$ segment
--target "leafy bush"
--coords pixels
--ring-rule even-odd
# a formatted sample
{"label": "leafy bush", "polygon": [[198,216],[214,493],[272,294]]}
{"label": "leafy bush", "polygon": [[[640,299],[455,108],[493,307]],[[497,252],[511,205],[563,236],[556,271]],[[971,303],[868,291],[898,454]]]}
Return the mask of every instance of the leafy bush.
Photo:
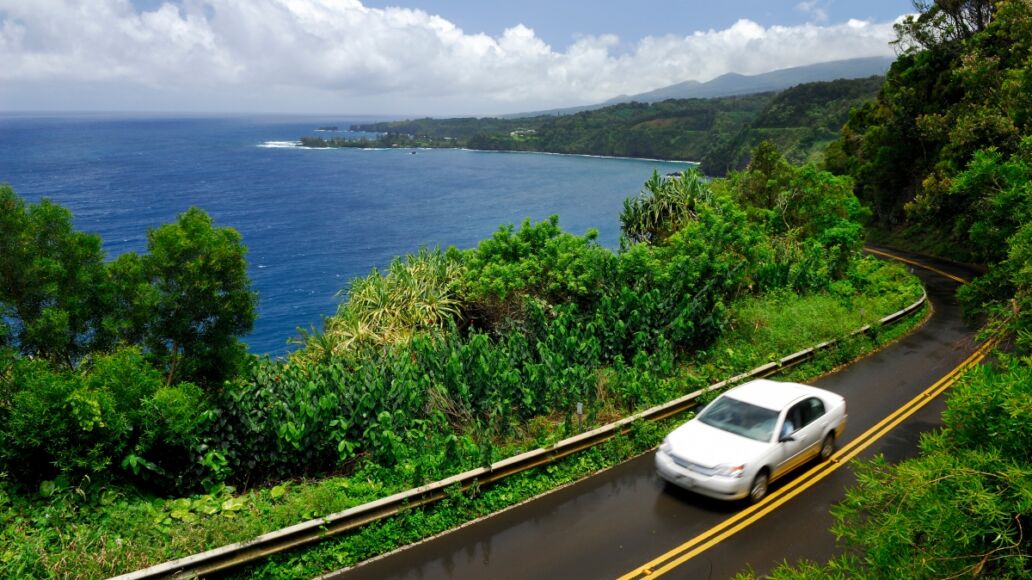
{"label": "leafy bush", "polygon": [[863,547],[865,556],[859,568],[871,575],[915,578],[972,575],[1018,578],[1032,575],[1027,555],[1032,543],[1027,533],[1030,524],[1029,499],[1032,495],[1032,406],[1032,369],[1013,359],[1004,359],[1000,367],[984,366],[973,370],[957,385],[949,398],[942,431],[922,438],[922,456],[890,467],[882,458],[862,465],[858,473],[858,487],[848,492],[846,501],[836,508],[835,533],[849,545]]}
{"label": "leafy bush", "polygon": [[848,271],[853,276],[836,287],[845,301],[878,270],[851,267],[857,254],[859,211],[846,181],[808,169],[787,169],[786,190],[776,188],[769,221],[754,220],[735,202],[735,190],[712,189],[692,172],[671,180],[653,176],[633,206],[652,232],[615,254],[597,245],[594,231],[579,237],[561,231],[555,216],[542,223],[504,227],[471,251],[421,252],[352,284],[349,300],[326,325],[325,333],[308,336],[305,349],[289,361],[254,360],[247,372],[229,384],[205,418],[203,459],[210,471],[244,482],[350,469],[364,457],[411,474],[415,480],[459,466],[471,467],[489,460],[499,440],[516,435],[529,420],[555,416],[569,432],[578,403],[591,419],[610,404],[627,410],[661,402],[685,390],[669,380],[681,362],[713,343],[730,323],[729,304],[747,293],[784,287],[820,291]]}
{"label": "leafy bush", "polygon": [[1015,360],[1005,360],[1001,367],[982,366],[971,372],[968,377],[954,388],[948,400],[948,407],[942,416],[946,427],[945,434],[952,446],[969,449],[989,449],[1000,453],[1002,457],[1032,466],[1032,368]]}
{"label": "leafy bush", "polygon": [[126,348],[88,361],[77,371],[55,370],[41,360],[17,360],[9,378],[3,381],[4,393],[0,410],[0,456],[5,470],[18,480],[31,484],[63,474],[74,480],[86,476],[102,481],[126,478],[162,485],[175,483],[189,464],[196,442],[197,414],[203,407],[201,390],[188,383],[165,387],[160,373],[148,364],[138,349]]}
{"label": "leafy bush", "polygon": [[490,238],[481,242],[478,247],[465,253],[461,286],[465,312],[471,323],[482,328],[503,330],[506,325],[518,323],[523,316],[524,297],[532,296],[549,304],[571,303],[583,308],[591,308],[607,282],[614,260],[612,253],[597,244],[597,231],[589,230],[585,236],[576,236],[562,231],[558,225],[558,216],[551,216],[548,220],[534,225],[527,219],[515,233],[511,225],[502,227]]}

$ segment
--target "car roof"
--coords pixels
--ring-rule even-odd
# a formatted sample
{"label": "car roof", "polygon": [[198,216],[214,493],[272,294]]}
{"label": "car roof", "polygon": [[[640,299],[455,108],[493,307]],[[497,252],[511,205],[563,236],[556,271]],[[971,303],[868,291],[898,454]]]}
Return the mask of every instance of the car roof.
{"label": "car roof", "polygon": [[740,401],[750,403],[765,408],[779,411],[791,403],[807,396],[816,396],[826,401],[840,399],[840,396],[818,388],[796,383],[774,381],[765,379],[758,379],[733,388],[727,391],[725,395]]}

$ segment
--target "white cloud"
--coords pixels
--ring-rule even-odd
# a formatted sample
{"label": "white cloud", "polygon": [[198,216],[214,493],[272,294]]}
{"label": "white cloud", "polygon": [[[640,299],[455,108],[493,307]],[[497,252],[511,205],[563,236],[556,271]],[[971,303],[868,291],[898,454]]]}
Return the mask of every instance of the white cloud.
{"label": "white cloud", "polygon": [[[892,54],[888,43],[893,37],[891,24],[856,21],[834,25],[765,26],[743,19],[726,29],[644,38],[621,50],[620,39],[612,35],[582,37],[565,50],[555,50],[520,23],[496,37],[464,32],[446,19],[419,10],[366,8],[359,0],[183,0],[140,13],[126,0],[33,0],[0,0],[0,84],[6,84],[6,98],[18,95],[18,83],[33,87],[85,85],[145,93],[247,94],[249,104],[261,103],[261,93],[282,95],[267,107],[282,109],[283,94],[315,96],[348,112],[350,106],[410,107],[424,102],[424,112],[510,110],[597,102],[616,95],[638,93],[686,80],[705,80],[730,71],[748,74],[842,58]],[[806,0],[798,7],[819,17],[821,2]]]}
{"label": "white cloud", "polygon": [[827,9],[829,2],[823,2],[820,0],[804,0],[796,5],[797,10],[810,17],[816,22],[827,22],[828,18],[828,13]]}

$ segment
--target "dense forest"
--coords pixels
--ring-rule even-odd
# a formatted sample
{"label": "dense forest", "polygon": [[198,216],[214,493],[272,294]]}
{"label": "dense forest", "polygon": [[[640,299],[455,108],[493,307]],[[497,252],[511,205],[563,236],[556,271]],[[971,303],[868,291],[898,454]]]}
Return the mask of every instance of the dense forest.
{"label": "dense forest", "polygon": [[569,115],[511,119],[489,118],[426,119],[355,125],[352,130],[381,133],[382,137],[370,140],[324,139],[317,137],[302,137],[302,145],[312,147],[465,147],[483,150],[533,151],[699,161],[708,175],[724,175],[729,170],[741,170],[747,165],[750,151],[762,141],[773,141],[791,162],[800,163],[818,160],[825,146],[836,138],[851,109],[873,98],[883,83],[881,76],[866,79],[807,83],[782,92],[722,98],[668,100],[655,103],[626,103]]}
{"label": "dense forest", "polygon": [[882,76],[864,79],[809,83],[795,86],[777,94],[759,115],[733,135],[717,132],[714,136],[718,141],[702,159],[701,170],[710,175],[724,175],[727,171],[741,169],[749,163],[751,151],[763,141],[774,143],[782,154],[792,163],[820,162],[827,145],[836,140],[852,109],[873,100],[885,80]]}

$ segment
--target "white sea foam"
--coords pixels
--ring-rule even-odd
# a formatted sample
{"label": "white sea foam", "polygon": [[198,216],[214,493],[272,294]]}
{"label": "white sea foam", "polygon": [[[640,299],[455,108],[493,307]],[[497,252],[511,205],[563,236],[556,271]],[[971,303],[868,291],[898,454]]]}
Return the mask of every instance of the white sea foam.
{"label": "white sea foam", "polygon": [[258,145],[258,147],[267,148],[301,148],[300,141],[266,141]]}

